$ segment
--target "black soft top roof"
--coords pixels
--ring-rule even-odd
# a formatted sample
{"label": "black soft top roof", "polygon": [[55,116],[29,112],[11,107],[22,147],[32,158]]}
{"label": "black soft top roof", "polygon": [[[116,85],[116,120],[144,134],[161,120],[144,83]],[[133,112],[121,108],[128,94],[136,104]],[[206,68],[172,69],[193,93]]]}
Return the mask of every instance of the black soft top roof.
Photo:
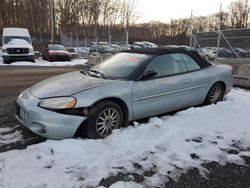
{"label": "black soft top roof", "polygon": [[167,47],[169,48],[142,48],[127,50],[121,52],[131,53],[148,54],[153,55],[157,55],[155,56],[171,53],[184,53],[191,56],[201,67],[202,68],[208,67],[212,65],[212,64],[208,62],[205,58],[201,57],[196,51],[192,50],[185,49],[181,48]]}

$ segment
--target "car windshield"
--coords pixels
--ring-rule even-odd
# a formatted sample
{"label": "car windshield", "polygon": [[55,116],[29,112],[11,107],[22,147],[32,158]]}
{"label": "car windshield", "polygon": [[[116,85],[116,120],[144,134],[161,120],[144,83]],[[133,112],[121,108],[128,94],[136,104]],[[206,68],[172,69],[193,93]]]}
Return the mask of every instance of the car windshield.
{"label": "car windshield", "polygon": [[142,54],[130,53],[126,53],[122,52],[124,53],[119,53],[106,60],[100,64],[96,66],[91,68],[90,70],[101,73],[107,78],[119,78],[123,79],[128,77],[130,75],[141,65],[152,56],[150,55]]}
{"label": "car windshield", "polygon": [[29,37],[21,36],[5,36],[3,39],[3,43],[6,44],[7,44],[12,41],[16,41],[14,40],[18,41],[16,40],[23,41],[21,40],[28,42],[30,45],[31,41]]}
{"label": "car windshield", "polygon": [[65,51],[66,50],[64,46],[58,45],[49,45],[48,48],[49,50],[53,50],[58,51],[56,50],[61,50]]}
{"label": "car windshield", "polygon": [[239,48],[235,48],[236,51],[243,53],[245,52],[243,49]]}
{"label": "car windshield", "polygon": [[75,52],[76,51],[72,48],[67,48],[67,51],[71,52]]}
{"label": "car windshield", "polygon": [[135,43],[135,46],[140,46],[142,48],[146,48],[148,46],[146,44],[142,43]]}

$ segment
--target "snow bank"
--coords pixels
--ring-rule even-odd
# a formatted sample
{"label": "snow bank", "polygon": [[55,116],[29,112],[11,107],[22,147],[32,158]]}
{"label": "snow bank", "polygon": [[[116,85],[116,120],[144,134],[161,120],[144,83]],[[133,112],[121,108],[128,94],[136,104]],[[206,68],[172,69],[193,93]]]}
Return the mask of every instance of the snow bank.
{"label": "snow bank", "polygon": [[3,60],[2,62],[0,58],[0,66],[68,66],[83,65],[87,63],[87,60],[85,59],[75,59],[71,61],[59,61],[51,62],[41,59],[36,59],[36,63],[28,62],[26,61],[14,62],[8,65],[9,64],[3,64]]}
{"label": "snow bank", "polygon": [[[137,173],[142,175],[146,171],[152,171],[156,172],[150,176],[144,176],[143,187],[148,186],[162,186],[164,181],[168,181],[167,176],[177,179],[180,174],[193,167],[197,167],[204,176],[209,172],[200,165],[205,162],[216,161],[223,165],[227,162],[242,164],[243,162],[241,156],[250,156],[250,92],[238,89],[233,89],[225,99],[227,100],[218,104],[204,107],[191,108],[177,113],[171,116],[166,116],[159,118],[155,117],[150,119],[148,123],[140,124],[134,122],[134,125],[123,130],[117,130],[109,137],[101,140],[73,139],[58,141],[49,140],[43,143],[31,146],[24,150],[11,151],[0,154],[0,186],[11,188],[14,187],[77,187],[98,186],[101,180],[110,176],[114,176],[120,173]],[[116,182],[112,187],[140,187],[139,185],[132,182]]]}

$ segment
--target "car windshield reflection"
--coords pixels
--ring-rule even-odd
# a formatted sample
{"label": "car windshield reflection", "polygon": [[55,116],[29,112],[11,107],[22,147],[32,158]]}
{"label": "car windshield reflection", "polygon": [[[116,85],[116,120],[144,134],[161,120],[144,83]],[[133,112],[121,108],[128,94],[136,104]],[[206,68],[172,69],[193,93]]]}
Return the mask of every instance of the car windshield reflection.
{"label": "car windshield reflection", "polygon": [[116,79],[118,78],[123,79],[127,78],[130,75],[141,65],[153,55],[144,54],[130,53],[128,53],[123,52],[118,54],[117,54],[106,60],[102,63],[98,65],[93,67],[94,68],[90,69],[100,73],[106,77]]}

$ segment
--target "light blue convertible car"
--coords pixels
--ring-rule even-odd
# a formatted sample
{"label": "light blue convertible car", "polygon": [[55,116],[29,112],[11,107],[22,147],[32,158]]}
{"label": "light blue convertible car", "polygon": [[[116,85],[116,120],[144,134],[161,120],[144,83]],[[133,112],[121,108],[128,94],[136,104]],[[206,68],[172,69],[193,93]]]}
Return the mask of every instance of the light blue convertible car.
{"label": "light blue convertible car", "polygon": [[104,138],[111,134],[113,129],[119,128],[125,126],[131,121],[193,106],[204,104],[211,104],[216,103],[222,100],[225,94],[229,92],[233,85],[232,67],[224,65],[215,65],[211,64],[204,59],[195,51],[176,48],[154,48],[152,49],[136,49],[122,52],[115,55],[98,65],[91,68],[87,71],[78,71],[56,76],[41,82],[22,92],[16,101],[16,118],[26,127],[35,133],[48,138],[59,139],[69,138],[73,137],[77,134],[86,135],[90,138]]}

